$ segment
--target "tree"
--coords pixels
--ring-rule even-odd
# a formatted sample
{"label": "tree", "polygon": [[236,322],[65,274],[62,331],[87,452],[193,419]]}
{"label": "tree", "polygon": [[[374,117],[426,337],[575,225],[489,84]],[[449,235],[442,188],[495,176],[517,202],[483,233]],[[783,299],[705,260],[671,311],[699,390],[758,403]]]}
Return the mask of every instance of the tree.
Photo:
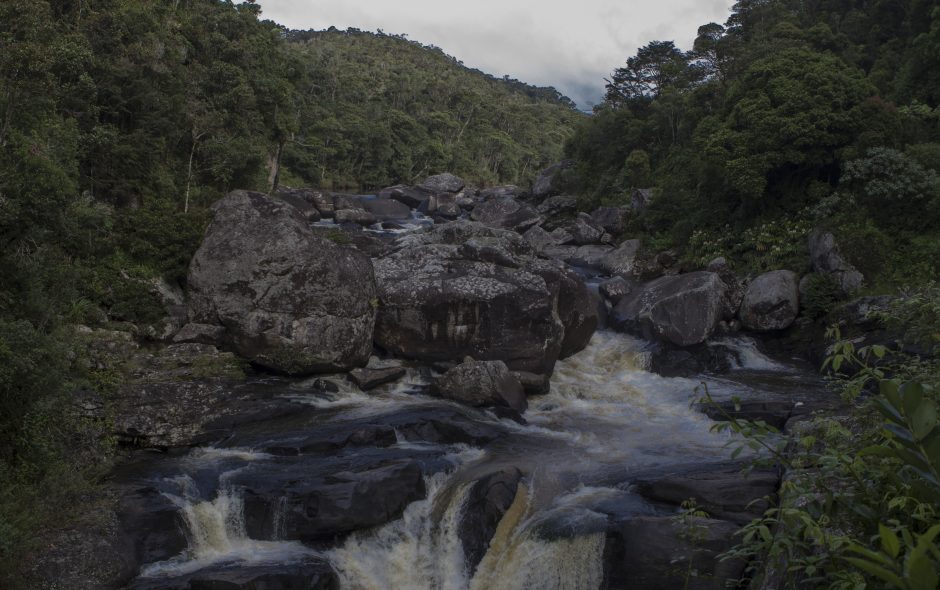
{"label": "tree", "polygon": [[654,41],[639,49],[637,55],[628,59],[625,67],[616,69],[613,73],[611,79],[607,80],[605,101],[612,105],[619,105],[631,101],[655,99],[666,87],[688,85],[690,74],[688,57],[674,45],[673,41]]}

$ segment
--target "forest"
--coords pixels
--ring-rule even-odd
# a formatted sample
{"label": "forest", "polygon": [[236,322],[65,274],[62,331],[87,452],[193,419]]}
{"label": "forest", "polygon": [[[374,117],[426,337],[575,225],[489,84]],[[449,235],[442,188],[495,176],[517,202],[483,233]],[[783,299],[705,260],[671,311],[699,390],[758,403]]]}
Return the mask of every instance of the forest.
{"label": "forest", "polygon": [[[75,391],[92,391],[107,399],[121,376],[90,363],[73,326],[148,326],[164,312],[150,285],[155,277],[183,287],[187,268],[206,228],[211,204],[233,188],[271,192],[280,185],[367,192],[448,171],[480,186],[515,184],[527,189],[542,169],[564,158],[572,162],[566,185],[585,211],[601,205],[628,205],[637,189],[653,189],[649,206],[631,216],[621,237],[641,238],[645,252],[671,251],[691,270],[723,255],[743,274],[808,266],[807,235],[815,227],[833,232],[847,257],[868,279],[862,295],[915,294],[892,308],[885,320],[917,343],[917,353],[879,364],[886,351],[843,344],[829,358],[862,367],[839,382],[853,399],[888,377],[914,378],[926,384],[916,399],[937,399],[940,316],[940,8],[934,0],[739,0],[724,24],[703,24],[689,52],[666,40],[650,41],[609,75],[604,102],[588,116],[554,88],[542,88],[468,69],[456,58],[407,38],[355,30],[291,31],[265,19],[256,2],[220,0],[5,0],[0,5],[0,483],[0,582],[36,549],[37,532],[69,517],[110,466],[116,444],[103,425],[73,408]],[[936,574],[911,570],[940,561],[936,548],[940,438],[916,440],[926,486],[889,474],[911,456],[884,452],[879,465],[857,464],[856,450],[888,440],[872,413],[858,423],[830,431],[826,451],[817,452],[822,435],[804,438],[806,461],[822,462],[868,491],[836,496],[853,538],[835,536],[825,514],[810,514],[792,552],[805,587],[872,588],[881,583],[908,590],[936,587]],[[842,301],[831,285],[817,284],[810,291],[818,324]],[[752,525],[748,557],[768,551],[767,522]],[[888,385],[887,415],[907,419],[896,386]],[[766,433],[740,427],[756,440]]]}
{"label": "forest", "polygon": [[940,166],[940,75],[936,66],[940,50],[940,11],[933,1],[793,1],[743,0],[734,4],[727,23],[701,25],[693,48],[685,53],[670,41],[651,41],[610,75],[604,102],[565,147],[578,166],[573,181],[586,201],[593,204],[627,202],[634,188],[654,188],[658,196],[630,230],[643,233],[656,248],[677,247],[693,260],[706,261],[720,250],[758,268],[781,267],[805,255],[802,244],[791,235],[813,225],[834,230],[848,256],[869,276],[878,278],[869,287],[883,291],[937,277],[940,254],[937,170]]}

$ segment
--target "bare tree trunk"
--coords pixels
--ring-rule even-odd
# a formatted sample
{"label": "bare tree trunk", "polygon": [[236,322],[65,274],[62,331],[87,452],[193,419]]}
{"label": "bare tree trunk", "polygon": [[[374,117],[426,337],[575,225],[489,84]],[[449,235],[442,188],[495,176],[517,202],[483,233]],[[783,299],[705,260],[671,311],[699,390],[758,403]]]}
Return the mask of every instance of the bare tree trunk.
{"label": "bare tree trunk", "polygon": [[184,200],[184,214],[188,213],[193,169],[194,157],[200,140],[206,133],[196,133],[194,128],[193,133],[192,145],[188,163],[187,177]]}
{"label": "bare tree trunk", "polygon": [[472,119],[475,109],[472,109],[457,136],[454,142],[455,144],[459,144],[462,136],[465,131],[470,123]]}
{"label": "bare tree trunk", "polygon": [[275,158],[272,179],[271,184],[272,184],[270,192],[272,194],[276,191],[279,185],[280,168],[283,151],[286,141],[279,142],[277,152]]}

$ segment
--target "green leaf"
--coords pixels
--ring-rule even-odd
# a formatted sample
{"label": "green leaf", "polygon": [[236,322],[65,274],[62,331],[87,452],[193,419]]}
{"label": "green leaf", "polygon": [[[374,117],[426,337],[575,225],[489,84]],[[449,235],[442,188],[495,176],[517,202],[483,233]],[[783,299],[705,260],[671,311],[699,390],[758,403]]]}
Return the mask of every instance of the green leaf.
{"label": "green leaf", "polygon": [[913,382],[909,382],[904,384],[900,387],[900,391],[903,402],[903,409],[906,416],[910,418],[916,413],[923,400],[923,388],[919,383]]}
{"label": "green leaf", "polygon": [[857,457],[873,456],[887,458],[897,458],[897,455],[892,448],[890,448],[880,445],[871,445],[873,446],[866,447],[857,452]]}
{"label": "green leaf", "polygon": [[913,414],[909,415],[914,436],[917,441],[922,440],[928,436],[937,424],[937,413],[936,408],[933,403],[928,400],[922,400],[917,407]]}
{"label": "green leaf", "polygon": [[899,382],[895,380],[882,380],[879,385],[881,395],[895,408],[899,410],[902,406],[899,390],[900,386]]}
{"label": "green leaf", "polygon": [[910,430],[905,426],[900,426],[892,424],[887,424],[884,428],[888,431],[900,442],[909,446],[914,445],[915,441],[914,437]]}
{"label": "green leaf", "polygon": [[898,588],[905,589],[904,581],[897,575],[882,567],[859,558],[844,558],[851,564],[877,578]]}
{"label": "green leaf", "polygon": [[900,425],[906,425],[906,422],[899,412],[896,406],[893,405],[888,401],[884,399],[879,399],[875,401],[877,409],[888,419]]}
{"label": "green leaf", "polygon": [[896,559],[900,551],[900,541],[896,534],[889,528],[882,524],[879,524],[879,534],[882,550],[892,558]]}
{"label": "green leaf", "polygon": [[938,583],[938,577],[932,562],[928,556],[923,553],[919,553],[911,556],[908,565],[908,577],[912,590],[936,590]]}

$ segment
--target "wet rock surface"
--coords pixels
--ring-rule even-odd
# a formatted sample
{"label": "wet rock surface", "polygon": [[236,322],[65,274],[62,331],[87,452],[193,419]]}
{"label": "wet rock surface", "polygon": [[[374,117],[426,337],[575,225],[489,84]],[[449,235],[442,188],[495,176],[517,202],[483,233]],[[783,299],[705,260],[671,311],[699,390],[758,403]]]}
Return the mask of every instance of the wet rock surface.
{"label": "wet rock surface", "polygon": [[523,474],[518,468],[507,468],[484,476],[472,484],[463,517],[459,524],[458,536],[461,541],[467,565],[470,571],[474,571],[486,553],[492,539],[501,520],[515,499]]}
{"label": "wet rock surface", "polygon": [[522,385],[519,381],[509,370],[503,361],[475,361],[471,359],[449,370],[433,382],[432,393],[475,407],[490,406],[506,406],[520,413],[526,410],[527,404]]}
{"label": "wet rock surface", "polygon": [[186,575],[163,579],[142,579],[131,585],[128,590],[337,590],[341,587],[335,573],[327,562],[323,560],[310,559],[301,563],[291,564],[244,567],[236,568],[221,566]]}

